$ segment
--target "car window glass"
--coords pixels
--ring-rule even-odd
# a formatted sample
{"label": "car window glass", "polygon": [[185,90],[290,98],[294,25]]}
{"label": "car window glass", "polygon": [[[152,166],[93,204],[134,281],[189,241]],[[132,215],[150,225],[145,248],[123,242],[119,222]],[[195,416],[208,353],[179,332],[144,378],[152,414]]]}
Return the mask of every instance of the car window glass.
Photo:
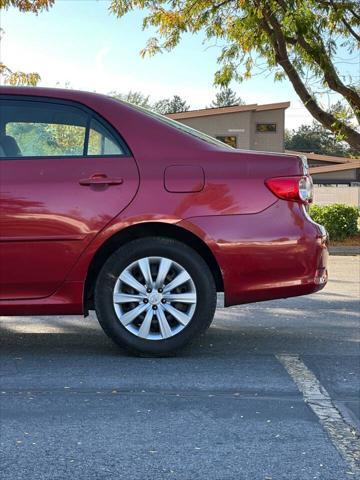
{"label": "car window glass", "polygon": [[207,143],[212,144],[228,149],[233,150],[232,146],[224,142],[193,128],[189,126],[153,111],[150,110],[141,106],[132,104],[128,102],[121,100],[115,98],[115,100],[123,104],[126,104],[148,116],[154,118],[163,123],[182,132],[197,138]]}
{"label": "car window glass", "polygon": [[90,125],[89,137],[88,146],[88,155],[120,155],[124,153],[114,138],[108,130],[101,124],[96,119],[92,119]]}
{"label": "car window glass", "polygon": [[0,146],[6,157],[37,156],[74,156],[83,155],[84,151],[86,128],[88,115],[75,107],[44,102],[20,101],[2,101],[0,115]]}
{"label": "car window glass", "polygon": [[22,156],[69,156],[73,155],[77,156],[83,154],[85,135],[85,127],[70,125],[43,123],[35,123],[11,122],[6,125],[6,136],[10,136],[16,141]]}

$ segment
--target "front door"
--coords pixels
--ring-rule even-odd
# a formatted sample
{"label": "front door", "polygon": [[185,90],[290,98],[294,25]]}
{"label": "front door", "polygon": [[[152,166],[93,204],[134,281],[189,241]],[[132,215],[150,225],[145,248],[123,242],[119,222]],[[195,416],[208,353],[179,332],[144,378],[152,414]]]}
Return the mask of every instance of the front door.
{"label": "front door", "polygon": [[92,112],[74,103],[16,96],[0,98],[0,300],[42,298],[49,296],[60,286],[83,251],[96,234],[131,202],[137,190],[139,180],[137,166],[125,144],[109,126]]}

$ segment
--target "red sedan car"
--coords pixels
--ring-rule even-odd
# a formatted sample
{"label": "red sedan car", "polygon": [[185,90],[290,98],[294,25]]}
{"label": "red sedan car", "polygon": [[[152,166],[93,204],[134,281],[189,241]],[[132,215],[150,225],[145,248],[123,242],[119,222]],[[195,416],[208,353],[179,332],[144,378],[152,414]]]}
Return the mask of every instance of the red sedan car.
{"label": "red sedan car", "polygon": [[46,315],[85,314],[94,309],[105,332],[118,344],[136,352],[161,355],[177,350],[210,325],[215,311],[217,291],[224,291],[225,306],[313,293],[324,287],[327,280],[327,237],[325,229],[308,218],[306,207],[312,196],[312,184],[305,157],[236,150],[206,135],[151,112],[102,95],[57,89],[0,87],[0,315]]}

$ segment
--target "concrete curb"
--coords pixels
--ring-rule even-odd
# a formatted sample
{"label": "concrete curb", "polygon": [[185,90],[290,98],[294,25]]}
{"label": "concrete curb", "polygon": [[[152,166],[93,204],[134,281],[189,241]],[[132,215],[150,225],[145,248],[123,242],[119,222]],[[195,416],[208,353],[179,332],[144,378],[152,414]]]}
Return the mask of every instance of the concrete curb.
{"label": "concrete curb", "polygon": [[360,255],[360,246],[331,246],[330,245],[329,250],[330,255]]}

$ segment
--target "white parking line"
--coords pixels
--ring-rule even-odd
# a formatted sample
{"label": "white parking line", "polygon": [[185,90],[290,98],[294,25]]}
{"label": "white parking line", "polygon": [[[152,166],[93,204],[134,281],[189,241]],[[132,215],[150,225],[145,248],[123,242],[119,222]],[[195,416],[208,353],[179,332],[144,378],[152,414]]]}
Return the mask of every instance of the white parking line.
{"label": "white parking line", "polygon": [[294,381],[297,386],[302,393],[305,401],[317,416],[335,446],[350,468],[349,475],[353,475],[360,478],[360,437],[353,427],[346,422],[334,404],[329,394],[316,377],[307,367],[298,356],[294,355],[280,354],[275,357],[280,361]]}

